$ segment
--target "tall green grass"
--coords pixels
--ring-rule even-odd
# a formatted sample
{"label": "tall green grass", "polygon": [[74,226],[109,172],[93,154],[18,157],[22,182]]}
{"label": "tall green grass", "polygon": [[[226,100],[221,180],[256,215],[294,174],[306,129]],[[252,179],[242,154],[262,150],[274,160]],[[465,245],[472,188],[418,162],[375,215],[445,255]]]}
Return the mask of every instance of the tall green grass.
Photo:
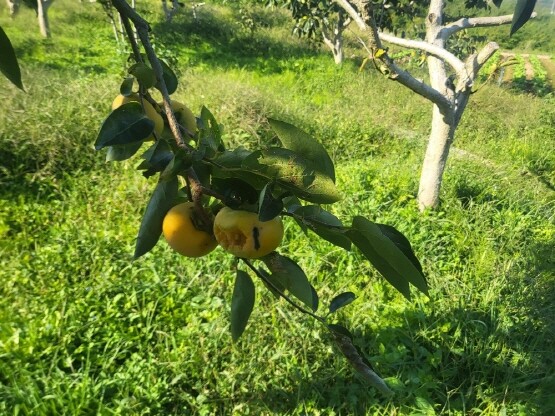
{"label": "tall green grass", "polygon": [[[105,165],[103,154],[92,151],[95,135],[119,86],[120,68],[83,73],[71,65],[55,68],[26,49],[22,22],[0,19],[20,54],[27,94],[0,80],[0,258],[0,413],[39,415],[64,414],[256,414],[497,414],[548,415],[555,412],[552,342],[555,331],[555,281],[554,116],[552,99],[527,96],[487,85],[474,94],[461,126],[445,178],[441,210],[419,214],[415,197],[431,109],[426,102],[370,71],[359,73],[356,63],[337,68],[330,57],[288,36],[287,20],[273,16],[253,45],[253,35],[237,26],[227,8],[206,5],[197,22],[189,14],[177,16],[172,26],[154,20],[153,31],[167,59],[177,59],[181,84],[175,96],[198,112],[205,104],[225,127],[225,142],[253,147],[272,143],[266,115],[294,122],[322,140],[338,164],[338,183],[346,198],[330,208],[344,221],[358,214],[396,227],[408,236],[424,267],[431,289],[430,299],[418,295],[408,303],[369,266],[358,252],[344,252],[286,222],[286,239],[279,251],[298,260],[324,300],[349,289],[359,298],[339,313],[338,322],[350,324],[357,344],[397,394],[386,400],[357,378],[319,327],[264,291],[258,281],[256,307],[244,336],[232,345],[228,320],[235,265],[220,249],[195,261],[175,255],[162,240],[150,254],[132,262],[134,240],[153,184],[134,170],[138,160]],[[71,62],[70,43],[84,45],[98,27],[89,5],[62,2],[52,5],[52,22],[72,21],[75,29],[60,30],[51,42],[53,61]],[[118,62],[122,57],[106,46],[99,62]],[[159,13],[151,4],[149,17],[158,20]],[[265,59],[259,58],[271,47],[276,49]]]}

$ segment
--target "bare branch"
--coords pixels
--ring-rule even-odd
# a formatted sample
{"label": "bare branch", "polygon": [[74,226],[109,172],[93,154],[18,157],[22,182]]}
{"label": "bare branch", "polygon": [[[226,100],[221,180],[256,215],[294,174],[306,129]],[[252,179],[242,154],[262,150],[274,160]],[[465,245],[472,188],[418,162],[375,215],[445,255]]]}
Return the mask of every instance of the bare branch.
{"label": "bare branch", "polygon": [[394,36],[386,33],[380,32],[379,35],[380,39],[385,42],[397,45],[406,48],[420,50],[446,62],[457,72],[463,71],[464,63],[454,55],[445,49],[423,41],[412,40],[400,38]]}
{"label": "bare branch", "polygon": [[[397,66],[386,52],[379,58],[377,58],[385,69],[381,72],[387,72],[389,77],[394,80],[399,82],[416,93],[431,101],[444,111],[449,112],[451,108],[451,104],[449,100],[438,91],[421,81],[416,79],[408,72]],[[335,0],[336,3],[344,9],[357,25],[359,29],[368,35],[368,43],[365,47],[371,50],[383,49],[381,41],[375,24],[372,18],[364,10],[367,1],[363,0],[358,0],[359,9],[362,10],[361,14],[346,0]]]}
{"label": "bare branch", "polygon": [[[462,18],[454,22],[445,25],[441,32],[441,36],[446,38],[455,33],[461,30],[472,28],[498,26],[512,23],[513,15],[504,15],[502,16],[484,17],[466,18]],[[535,18],[538,14],[535,12],[531,14],[531,18]]]}
{"label": "bare branch", "polygon": [[472,55],[466,60],[464,76],[459,76],[459,81],[456,89],[457,91],[457,97],[454,117],[455,127],[459,122],[468,101],[473,83],[477,77],[480,70],[483,66],[493,55],[499,48],[498,44],[494,42],[489,42],[477,53]]}

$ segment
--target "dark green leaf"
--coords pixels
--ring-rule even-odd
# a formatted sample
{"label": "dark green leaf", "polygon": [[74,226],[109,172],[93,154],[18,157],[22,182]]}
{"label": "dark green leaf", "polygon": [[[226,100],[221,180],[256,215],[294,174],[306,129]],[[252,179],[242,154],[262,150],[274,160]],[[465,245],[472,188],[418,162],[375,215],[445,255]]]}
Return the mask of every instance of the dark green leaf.
{"label": "dark green leaf", "polygon": [[309,161],[311,161],[319,172],[330,177],[335,183],[335,172],[333,163],[324,146],[307,133],[293,125],[282,121],[272,119],[268,119],[270,125],[278,137],[285,148],[293,151]]}
{"label": "dark green leaf", "polygon": [[264,284],[276,298],[280,298],[281,294],[285,292],[285,288],[278,279],[276,279],[273,275],[269,273],[263,268],[259,268],[258,270],[260,274],[264,277],[263,282]]}
{"label": "dark green leaf", "polygon": [[311,307],[314,312],[318,310],[319,304],[319,297],[314,287],[311,284],[312,298],[313,302]]}
{"label": "dark green leaf", "polygon": [[349,304],[354,301],[356,297],[354,293],[352,292],[344,292],[334,297],[330,303],[329,308],[329,313],[332,313],[341,308]]}
{"label": "dark green leaf", "polygon": [[165,167],[173,157],[174,154],[170,146],[166,141],[162,140],[158,140],[148,149],[143,153],[142,158],[144,159],[152,165]]}
{"label": "dark green leaf", "polygon": [[340,220],[332,214],[325,210],[319,206],[308,205],[306,206],[300,206],[291,211],[295,216],[294,218],[298,220],[304,226],[309,228],[319,236],[327,241],[348,251],[351,249],[351,241],[345,234],[345,230]]}
{"label": "dark green leaf", "polygon": [[353,344],[353,338],[349,331],[341,325],[332,324],[327,326],[332,332],[335,343],[345,357],[351,365],[363,379],[379,390],[383,395],[391,396],[393,393],[382,378],[375,372],[370,363],[359,348]]}
{"label": "dark green leaf", "polygon": [[155,73],[152,69],[144,63],[139,62],[131,66],[128,72],[136,78],[140,86],[146,89],[153,87],[157,82]]}
{"label": "dark green leaf", "polygon": [[260,194],[259,201],[259,210],[258,212],[259,220],[263,222],[269,221],[277,216],[282,212],[283,208],[283,201],[280,199],[274,198],[272,194],[273,187],[274,183],[268,183],[262,190]]}
{"label": "dark green leaf", "polygon": [[20,69],[14,49],[8,37],[0,25],[0,72],[11,82],[20,89],[24,91],[22,82]]}
{"label": "dark green leaf", "polygon": [[375,223],[380,228],[381,232],[395,244],[412,263],[419,272],[423,275],[423,270],[421,265],[415,254],[409,241],[403,234],[393,227],[385,224],[381,224]]}
{"label": "dark green leaf", "polygon": [[[169,95],[173,94],[176,90],[178,85],[178,81],[177,77],[174,72],[163,60],[159,60],[162,67],[163,73],[163,78],[167,88]],[[156,88],[160,90],[160,87],[157,83]]]}
{"label": "dark green leaf", "polygon": [[292,260],[275,252],[261,258],[271,272],[274,279],[278,280],[282,285],[286,289],[294,296],[311,308],[313,308],[315,304],[313,297],[312,288],[303,270]]}
{"label": "dark green leaf", "polygon": [[346,232],[351,240],[382,275],[387,280],[408,299],[410,299],[410,293],[409,282],[414,285],[423,292],[427,294],[428,290],[426,282],[423,275],[397,246],[394,242],[384,235],[378,225],[362,217],[354,217],[351,229]]}
{"label": "dark green leaf", "polygon": [[199,140],[199,146],[210,150],[207,154],[208,157],[212,157],[219,152],[225,151],[221,137],[221,129],[216,120],[209,110],[203,106],[201,110]]}
{"label": "dark green leaf", "polygon": [[537,0],[517,0],[517,2],[513,16],[510,33],[511,36],[527,22],[530,18],[533,12]]}
{"label": "dark green leaf", "polygon": [[[163,140],[160,140],[155,142],[148,150],[143,153],[142,158],[145,160],[139,165],[138,170],[144,170],[143,174],[145,177],[149,177],[159,172],[164,171],[174,158],[174,155],[168,143]],[[166,174],[161,178],[165,179],[172,175]]]}
{"label": "dark green leaf", "polygon": [[341,325],[337,324],[328,324],[328,328],[334,333],[337,333],[342,335],[346,337],[352,341],[353,337],[349,330],[345,327]]}
{"label": "dark green leaf", "polygon": [[121,145],[142,141],[152,134],[154,127],[154,122],[147,117],[143,112],[142,107],[139,102],[130,102],[121,106],[112,112],[104,122],[95,143],[95,149],[98,150],[108,146]]}
{"label": "dark green leaf", "polygon": [[131,157],[138,151],[142,144],[142,142],[136,142],[134,143],[130,143],[125,145],[111,146],[108,147],[108,151],[106,157],[106,162],[115,161],[121,161],[129,159]]}
{"label": "dark green leaf", "polygon": [[340,194],[331,178],[318,172],[312,163],[290,150],[281,148],[268,148],[270,149],[256,151],[244,159],[242,168],[265,177],[269,180],[276,180],[281,187],[291,192],[298,197],[307,201],[317,203],[331,203],[336,202],[342,198]]}
{"label": "dark green leaf", "polygon": [[134,82],[134,78],[132,77],[126,77],[120,86],[120,94],[124,96],[128,96],[132,94],[134,90],[132,90]]}
{"label": "dark green leaf", "polygon": [[193,157],[190,152],[186,151],[180,148],[168,164],[164,169],[161,174],[161,179],[168,178],[181,173],[185,170],[193,166]]}
{"label": "dark green leaf", "polygon": [[178,185],[177,176],[165,181],[159,181],[150,199],[144,214],[141,224],[136,243],[134,257],[137,258],[150,251],[156,244],[162,232],[162,226],[163,220],[166,214],[172,206],[177,195]]}
{"label": "dark green leaf", "polygon": [[252,203],[256,202],[258,198],[258,190],[260,190],[268,183],[268,179],[265,176],[254,173],[246,169],[241,168],[244,160],[252,154],[252,152],[246,149],[240,147],[230,151],[226,151],[216,156],[213,160],[215,165],[212,169],[212,174],[214,178],[225,179],[237,179],[247,184],[255,190],[255,196]]}
{"label": "dark green leaf", "polygon": [[223,195],[226,198],[222,201],[227,206],[233,209],[238,209],[241,205],[246,204],[250,205],[255,204],[258,198],[258,192],[249,184],[241,179],[233,178],[226,178],[226,179],[214,177],[212,179],[212,186],[213,190]]}
{"label": "dark green leaf", "polygon": [[503,0],[492,0],[494,5],[499,8],[501,5]]}
{"label": "dark green leaf", "polygon": [[237,341],[243,333],[245,329],[254,306],[255,298],[255,287],[248,273],[247,273],[238,269],[231,303],[231,331],[233,341]]}

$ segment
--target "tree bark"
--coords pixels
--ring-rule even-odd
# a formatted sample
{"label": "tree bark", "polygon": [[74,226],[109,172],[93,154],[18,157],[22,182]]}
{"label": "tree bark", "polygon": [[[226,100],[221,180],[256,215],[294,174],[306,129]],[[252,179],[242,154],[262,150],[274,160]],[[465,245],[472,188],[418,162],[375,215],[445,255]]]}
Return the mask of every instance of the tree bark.
{"label": "tree bark", "polygon": [[454,138],[455,129],[452,119],[449,115],[443,114],[435,104],[433,108],[432,125],[421,173],[418,195],[418,202],[420,210],[437,207],[440,200],[440,191],[450,148]]}
{"label": "tree bark", "polygon": [[9,8],[9,14],[11,18],[14,18],[18,12],[19,10],[20,4],[20,0],[7,0],[8,10]]}
{"label": "tree bark", "polygon": [[344,56],[343,49],[343,43],[342,36],[336,36],[332,39],[328,38],[323,32],[323,39],[324,43],[331,51],[333,55],[335,64],[339,65],[343,63]]}
{"label": "tree bark", "polygon": [[334,62],[339,65],[343,62],[344,58],[343,37],[343,32],[350,23],[351,19],[346,17],[344,11],[339,11],[337,20],[331,28],[324,26],[322,29],[322,33],[324,44],[330,49],[332,53],[334,58]]}
{"label": "tree bark", "polygon": [[46,38],[50,38],[51,36],[49,22],[47,13],[49,8],[52,3],[52,0],[47,0],[45,1],[41,0],[37,0],[37,16],[41,35]]}

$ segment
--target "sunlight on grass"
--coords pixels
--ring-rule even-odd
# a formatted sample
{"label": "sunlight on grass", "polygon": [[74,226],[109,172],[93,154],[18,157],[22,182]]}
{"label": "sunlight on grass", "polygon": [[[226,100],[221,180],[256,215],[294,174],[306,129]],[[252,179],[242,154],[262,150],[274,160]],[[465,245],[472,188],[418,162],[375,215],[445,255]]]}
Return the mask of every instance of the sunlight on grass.
{"label": "sunlight on grass", "polygon": [[[419,214],[415,194],[431,110],[425,102],[372,72],[359,73],[355,63],[336,68],[330,57],[290,36],[284,15],[259,13],[269,24],[256,39],[233,23],[231,13],[220,6],[205,6],[197,23],[189,14],[176,16],[175,26],[157,22],[152,28],[167,59],[178,59],[181,84],[174,97],[198,113],[205,104],[223,125],[226,143],[257,147],[274,142],[266,116],[292,121],[321,140],[337,162],[338,184],[345,199],[328,208],[347,223],[354,214],[395,226],[409,238],[431,285],[430,298],[417,294],[410,304],[354,251],[348,253],[310,234],[304,235],[292,220],[285,218],[285,240],[279,251],[298,260],[325,303],[343,291],[353,291],[359,298],[337,314],[338,323],[350,323],[358,346],[397,394],[386,400],[363,383],[331,346],[327,333],[256,284],[257,301],[245,333],[237,344],[230,342],[229,313],[235,263],[220,248],[198,261],[177,256],[162,239],[152,252],[136,260],[131,260],[140,219],[154,184],[135,170],[139,157],[118,165],[103,162],[106,154],[92,150],[95,136],[119,88],[122,56],[117,54],[99,7],[61,0],[52,7],[52,22],[60,24],[52,40],[45,43],[25,29],[32,14],[29,10],[10,23],[3,13],[0,18],[20,52],[26,94],[0,79],[0,100],[9,111],[0,112],[0,405],[1,414],[327,414],[549,414],[555,412],[552,343],[554,331],[555,152],[555,115],[552,97],[536,98],[487,85],[473,96],[461,127],[446,174],[441,210]],[[92,49],[82,47],[95,32],[101,37]],[[160,11],[147,3],[150,18],[160,19]]]}

